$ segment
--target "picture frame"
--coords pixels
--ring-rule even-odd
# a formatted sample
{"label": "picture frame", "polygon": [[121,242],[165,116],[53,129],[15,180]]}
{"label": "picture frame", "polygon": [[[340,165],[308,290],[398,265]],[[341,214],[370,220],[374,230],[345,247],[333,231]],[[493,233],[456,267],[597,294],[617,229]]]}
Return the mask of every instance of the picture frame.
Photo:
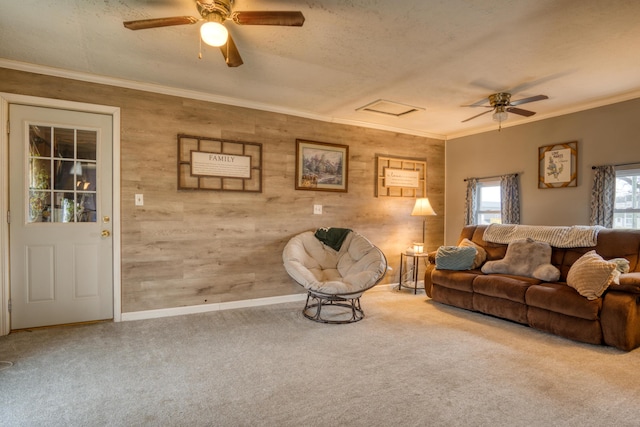
{"label": "picture frame", "polygon": [[179,190],[220,191],[262,193],[262,143],[225,140],[216,138],[183,134],[177,134],[178,179],[177,186]]}
{"label": "picture frame", "polygon": [[426,178],[427,166],[426,159],[381,155],[376,155],[375,197],[400,197],[413,198],[426,197]]}
{"label": "picture frame", "polygon": [[345,145],[296,139],[296,148],[295,190],[321,191],[340,192],[348,192],[349,147]]}
{"label": "picture frame", "polygon": [[555,144],[539,147],[538,152],[539,177],[538,184],[538,188],[542,189],[551,188],[577,187],[577,166],[578,144],[577,140],[565,143]]}

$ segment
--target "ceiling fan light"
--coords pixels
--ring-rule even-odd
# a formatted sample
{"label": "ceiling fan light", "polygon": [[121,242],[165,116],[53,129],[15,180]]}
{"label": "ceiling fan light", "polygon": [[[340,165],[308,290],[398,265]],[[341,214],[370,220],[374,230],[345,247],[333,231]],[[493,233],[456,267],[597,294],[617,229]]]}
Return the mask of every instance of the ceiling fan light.
{"label": "ceiling fan light", "polygon": [[498,122],[500,123],[507,120],[508,116],[508,114],[506,111],[502,110],[503,111],[498,110],[497,111],[493,113],[493,120]]}
{"label": "ceiling fan light", "polygon": [[201,37],[203,41],[207,44],[211,46],[219,47],[227,43],[228,35],[228,30],[221,24],[217,22],[206,22],[201,26],[200,31]]}

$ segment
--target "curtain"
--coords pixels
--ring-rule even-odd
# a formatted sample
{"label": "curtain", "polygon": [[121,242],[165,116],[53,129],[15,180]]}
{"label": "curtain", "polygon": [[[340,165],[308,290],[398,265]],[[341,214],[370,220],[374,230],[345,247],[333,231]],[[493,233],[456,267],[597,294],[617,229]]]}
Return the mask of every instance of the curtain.
{"label": "curtain", "polygon": [[500,177],[501,197],[501,222],[504,224],[520,224],[520,196],[518,174],[510,174],[508,175],[504,175]]}
{"label": "curtain", "polygon": [[467,185],[465,205],[465,225],[475,225],[477,218],[477,187],[478,179],[474,178],[467,178]]}
{"label": "curtain", "polygon": [[616,184],[615,167],[610,165],[605,166],[599,166],[594,168],[595,170],[592,190],[591,203],[590,226],[600,225],[611,229],[613,225],[613,219],[615,200],[615,188]]}

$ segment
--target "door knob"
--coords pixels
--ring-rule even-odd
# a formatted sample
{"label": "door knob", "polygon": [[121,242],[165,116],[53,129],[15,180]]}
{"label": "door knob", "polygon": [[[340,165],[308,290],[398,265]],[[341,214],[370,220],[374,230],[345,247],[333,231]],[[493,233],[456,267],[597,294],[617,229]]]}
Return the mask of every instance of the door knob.
{"label": "door knob", "polygon": [[109,237],[110,235],[110,231],[108,230],[102,230],[101,235],[103,237]]}

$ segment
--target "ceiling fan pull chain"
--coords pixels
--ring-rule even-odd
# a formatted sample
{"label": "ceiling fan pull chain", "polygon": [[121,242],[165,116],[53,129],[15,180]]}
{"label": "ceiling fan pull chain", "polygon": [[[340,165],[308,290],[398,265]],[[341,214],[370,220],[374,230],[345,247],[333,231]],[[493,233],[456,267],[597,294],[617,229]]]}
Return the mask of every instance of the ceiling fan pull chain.
{"label": "ceiling fan pull chain", "polygon": [[202,59],[203,55],[202,54],[202,40],[200,36],[199,39],[199,51],[198,58],[201,59]]}

